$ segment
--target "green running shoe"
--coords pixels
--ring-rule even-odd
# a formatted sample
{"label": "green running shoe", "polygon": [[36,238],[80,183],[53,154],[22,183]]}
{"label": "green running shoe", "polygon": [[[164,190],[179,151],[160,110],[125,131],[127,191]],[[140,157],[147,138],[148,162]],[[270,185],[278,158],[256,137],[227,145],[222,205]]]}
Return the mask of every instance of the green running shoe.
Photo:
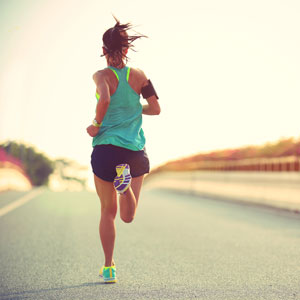
{"label": "green running shoe", "polygon": [[115,283],[117,282],[116,271],[116,267],[114,266],[107,267],[103,266],[100,270],[99,272],[99,276],[103,277],[104,282],[107,283]]}

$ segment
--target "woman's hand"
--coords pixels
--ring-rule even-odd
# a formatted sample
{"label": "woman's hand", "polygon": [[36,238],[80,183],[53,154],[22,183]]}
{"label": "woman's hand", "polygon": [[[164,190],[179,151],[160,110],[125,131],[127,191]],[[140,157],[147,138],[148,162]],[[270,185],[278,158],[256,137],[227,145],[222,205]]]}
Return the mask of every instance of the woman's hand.
{"label": "woman's hand", "polygon": [[95,137],[98,133],[100,128],[93,125],[89,125],[91,126],[88,126],[86,130],[87,130],[87,132],[91,137]]}

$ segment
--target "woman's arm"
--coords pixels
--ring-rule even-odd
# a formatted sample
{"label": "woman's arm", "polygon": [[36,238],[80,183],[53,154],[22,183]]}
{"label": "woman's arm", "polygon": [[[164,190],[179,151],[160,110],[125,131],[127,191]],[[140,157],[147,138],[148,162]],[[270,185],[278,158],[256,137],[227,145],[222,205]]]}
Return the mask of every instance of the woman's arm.
{"label": "woman's arm", "polygon": [[160,105],[157,98],[154,95],[150,97],[145,100],[149,103],[144,105],[143,104],[143,108],[142,113],[146,115],[159,115],[161,111]]}
{"label": "woman's arm", "polygon": [[[93,78],[95,82],[96,86],[96,91],[99,96],[99,99],[96,108],[96,114],[95,119],[99,125],[100,124],[101,124],[103,120],[109,106],[110,101],[110,97],[109,86],[106,80],[106,79],[101,72],[98,72],[94,74]],[[88,134],[93,137],[97,135],[101,126],[99,127],[92,125],[90,125],[87,129]]]}

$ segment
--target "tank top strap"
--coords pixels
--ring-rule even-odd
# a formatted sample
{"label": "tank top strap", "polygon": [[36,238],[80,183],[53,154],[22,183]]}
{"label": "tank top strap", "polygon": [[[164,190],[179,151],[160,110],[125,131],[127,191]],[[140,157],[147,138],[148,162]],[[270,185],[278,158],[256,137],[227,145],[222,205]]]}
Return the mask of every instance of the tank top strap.
{"label": "tank top strap", "polygon": [[130,67],[127,67],[127,71],[126,80],[128,83],[130,73],[130,69],[131,71]]}
{"label": "tank top strap", "polygon": [[120,69],[114,68],[116,67],[108,66],[107,68],[114,72],[115,75],[118,81],[124,81],[128,82],[130,71],[130,67],[125,66],[124,68]]}

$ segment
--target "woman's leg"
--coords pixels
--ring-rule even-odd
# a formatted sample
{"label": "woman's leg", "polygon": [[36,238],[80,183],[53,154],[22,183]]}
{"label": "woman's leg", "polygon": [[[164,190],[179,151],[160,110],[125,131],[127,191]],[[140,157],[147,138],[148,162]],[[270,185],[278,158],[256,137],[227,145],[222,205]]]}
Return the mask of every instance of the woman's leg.
{"label": "woman's leg", "polygon": [[105,181],[94,175],[94,179],[97,193],[100,199],[101,205],[101,217],[99,227],[99,232],[102,245],[105,257],[105,266],[113,266],[113,255],[115,239],[115,226],[114,222],[117,211],[117,196],[112,182]]}
{"label": "woman's leg", "polygon": [[120,205],[120,214],[121,218],[124,222],[129,223],[133,221],[138,203],[140,193],[144,177],[144,175],[138,177],[132,178],[131,185],[125,193],[120,195],[119,201]]}

